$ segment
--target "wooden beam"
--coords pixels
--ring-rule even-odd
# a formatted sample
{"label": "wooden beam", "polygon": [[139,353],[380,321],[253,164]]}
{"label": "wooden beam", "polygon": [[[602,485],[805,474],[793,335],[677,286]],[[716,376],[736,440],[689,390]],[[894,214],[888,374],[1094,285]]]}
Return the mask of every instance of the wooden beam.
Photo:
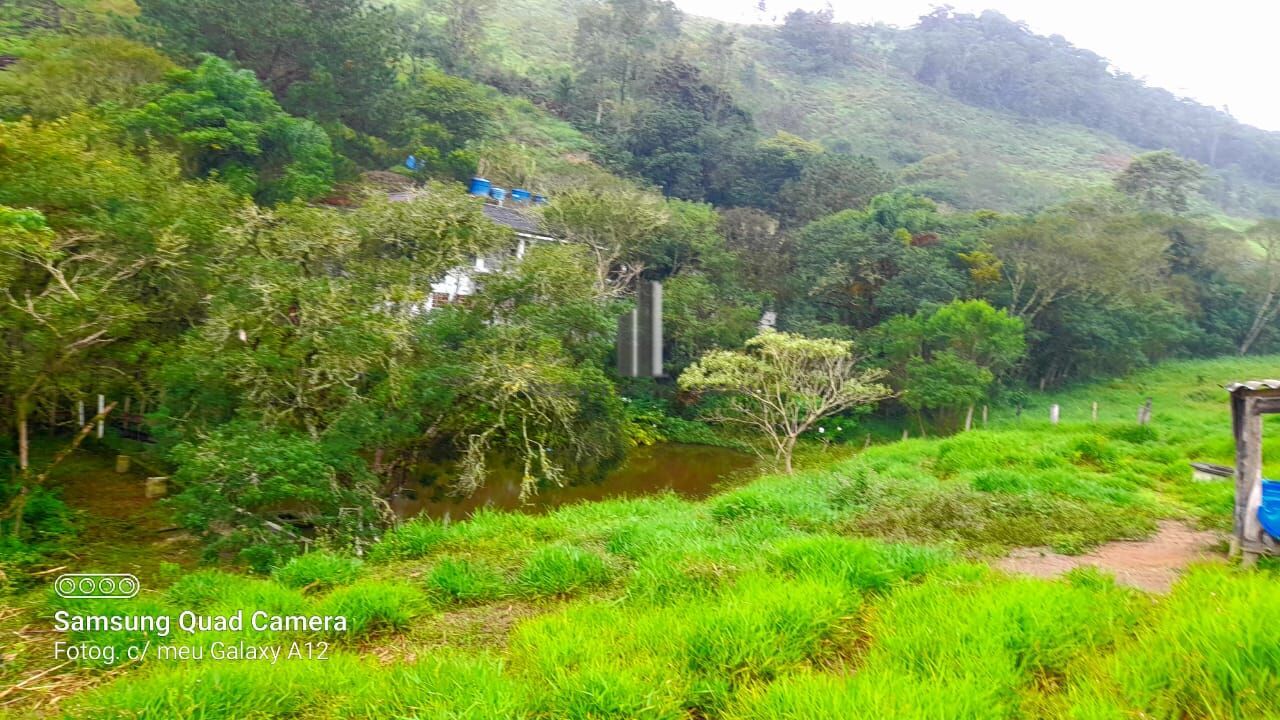
{"label": "wooden beam", "polygon": [[1255,413],[1260,414],[1265,414],[1280,413],[1280,397],[1258,397],[1251,398]]}

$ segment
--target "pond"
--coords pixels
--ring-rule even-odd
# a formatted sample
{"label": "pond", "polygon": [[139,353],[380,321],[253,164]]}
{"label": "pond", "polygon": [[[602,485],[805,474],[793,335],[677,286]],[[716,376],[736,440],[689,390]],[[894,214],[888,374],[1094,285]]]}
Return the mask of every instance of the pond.
{"label": "pond", "polygon": [[424,468],[417,481],[411,481],[389,499],[393,510],[402,519],[422,515],[435,519],[463,520],[482,507],[535,513],[544,512],[570,503],[649,495],[670,491],[686,498],[695,499],[709,496],[723,484],[745,476],[757,463],[755,456],[729,449],[709,446],[666,443],[636,448],[624,464],[599,481],[555,487],[544,487],[526,503],[520,500],[519,472],[513,469],[495,466],[484,486],[468,498],[451,495],[446,476],[439,468]]}

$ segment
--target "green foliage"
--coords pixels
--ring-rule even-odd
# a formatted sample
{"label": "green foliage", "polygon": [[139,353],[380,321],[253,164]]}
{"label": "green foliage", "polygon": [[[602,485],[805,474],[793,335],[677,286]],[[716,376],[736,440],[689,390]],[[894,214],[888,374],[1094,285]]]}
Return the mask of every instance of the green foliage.
{"label": "green foliage", "polygon": [[[63,709],[72,717],[167,717],[196,708],[212,716],[380,717],[393,712],[471,717],[682,717],[690,712],[734,718],[1118,716],[1139,713],[1160,717],[1264,715],[1276,701],[1269,678],[1280,668],[1274,632],[1237,619],[1264,615],[1276,581],[1265,571],[1194,567],[1168,594],[1139,594],[1095,570],[1077,570],[1055,580],[1011,577],[958,557],[1027,543],[1080,551],[1102,540],[1150,531],[1136,525],[1174,510],[1174,489],[1192,486],[1183,461],[1231,452],[1217,377],[1255,375],[1276,361],[1271,358],[1173,364],[1118,383],[1028,399],[1039,417],[1046,403],[1061,403],[1065,421],[1054,428],[1027,409],[1016,429],[1012,410],[996,414],[990,430],[874,447],[852,459],[827,463],[793,476],[765,477],[704,503],[664,497],[581,504],[538,515],[485,512],[451,526],[413,522],[402,527],[434,528],[417,559],[388,552],[364,570],[373,577],[418,576],[432,599],[474,606],[428,617],[422,593],[399,582],[367,579],[312,600],[273,581],[206,571],[185,576],[155,603],[106,608],[104,612],[259,606],[292,612],[350,612],[362,630],[355,643],[338,642],[325,663],[183,663],[151,665],[69,699]],[[511,570],[528,580],[535,565],[546,586],[518,583],[513,589],[561,596],[532,617],[517,616],[494,580]],[[380,664],[354,655],[366,633],[378,632],[380,646],[431,638],[414,660]],[[1156,396],[1155,436],[1128,439],[1132,408],[1145,392]],[[884,542],[865,534],[956,543],[955,549]],[[1100,424],[1089,422],[1089,397],[1103,402]],[[84,639],[124,644],[130,638],[95,635]],[[584,576],[599,580],[563,589]],[[1229,506],[1211,512],[1229,520]]]}
{"label": "green foliage", "polygon": [[325,529],[340,544],[371,534],[377,519],[372,510],[373,485],[371,477],[359,461],[330,455],[315,440],[299,434],[246,422],[224,425],[201,442],[180,444],[173,451],[180,468],[173,480],[183,489],[173,500],[183,525],[201,534],[209,554],[232,553],[255,570],[264,571],[297,553],[302,539],[299,530],[290,527],[288,518],[295,518]]}
{"label": "green foliage", "polygon": [[433,566],[425,581],[428,593],[447,602],[471,603],[492,601],[508,592],[506,580],[496,569],[481,561],[474,561],[463,558],[446,557]]}
{"label": "green foliage", "polygon": [[356,559],[325,550],[320,550],[291,558],[288,562],[272,571],[272,577],[287,587],[303,589],[325,589],[351,583],[361,575],[361,562]]}
{"label": "green foliage", "polygon": [[252,12],[229,6],[222,0],[140,0],[140,23],[157,31],[168,46],[194,54],[201,51],[236,60],[254,72],[270,92],[290,111],[322,120],[340,120],[361,131],[376,128],[379,114],[367,112],[372,101],[391,88],[394,75],[392,64],[403,48],[403,29],[391,8],[372,5],[361,0],[310,0],[300,3],[284,0],[255,3]]}
{"label": "green foliage", "polygon": [[575,546],[560,545],[540,548],[531,555],[517,577],[517,582],[526,593],[541,595],[562,595],[589,589],[610,582],[611,572],[603,559],[597,554]]}
{"label": "green foliage", "polygon": [[351,585],[334,590],[322,602],[319,609],[329,615],[346,617],[348,622],[348,634],[358,637],[378,632],[403,630],[415,615],[422,610],[425,600],[421,593],[410,586],[402,583],[374,580],[361,580]]}
{"label": "green foliage", "polygon": [[411,150],[421,165],[418,175],[449,177],[461,180],[475,173],[476,159],[467,149],[471,143],[484,138],[492,132],[496,109],[491,98],[479,85],[435,70],[425,70],[412,79],[399,100],[400,111],[403,115],[402,126],[395,132],[400,143]]}
{"label": "green foliage", "polygon": [[39,38],[22,52],[17,63],[0,74],[0,117],[14,120],[26,114],[41,120],[50,120],[106,103],[121,107],[132,107],[142,102],[143,88],[160,80],[174,68],[172,62],[159,52],[145,45],[116,37],[51,36]]}
{"label": "green foliage", "polygon": [[714,410],[716,421],[746,426],[768,438],[775,457],[789,471],[797,438],[826,416],[872,404],[889,395],[889,389],[876,381],[883,377],[883,371],[861,369],[852,355],[852,342],[827,339],[812,339],[790,334],[768,331],[748,340],[743,351],[716,350],[708,353],[681,374],[679,384],[682,391],[722,393],[728,401]]}
{"label": "green foliage", "polygon": [[1239,574],[1220,568],[1194,569],[1132,638],[1119,644],[1114,654],[1095,659],[1070,691],[1080,717],[1108,717],[1137,713],[1158,717],[1223,715],[1236,718],[1268,713],[1280,700],[1280,688],[1257,677],[1280,666],[1274,627],[1266,623],[1241,622],[1239,618],[1258,617],[1274,593],[1275,579],[1264,575]]}
{"label": "green foliage", "polygon": [[313,199],[331,190],[334,160],[328,136],[314,123],[287,115],[249,70],[238,70],[218,57],[207,57],[193,70],[171,72],[165,82],[142,90],[144,101],[136,108],[122,113],[115,121],[137,139],[171,140],[181,153],[187,166],[200,176],[215,174],[236,190],[268,203],[295,199]]}
{"label": "green foliage", "polygon": [[1175,213],[1187,211],[1189,205],[1189,196],[1196,192],[1203,173],[1203,167],[1193,161],[1184,160],[1172,152],[1167,150],[1140,155],[1133,159],[1125,169],[1115,177],[1115,185],[1118,190],[1133,197],[1151,210]]}
{"label": "green foliage", "polygon": [[1002,310],[997,311],[983,300],[953,301],[931,311],[921,311],[912,316],[895,316],[877,328],[877,343],[881,346],[885,361],[899,373],[897,380],[903,392],[902,403],[914,410],[956,410],[976,403],[987,397],[993,381],[1016,365],[1026,352],[1023,322]]}
{"label": "green foliage", "polygon": [[385,561],[393,559],[412,559],[425,557],[430,554],[442,543],[446,536],[446,530],[444,526],[428,519],[419,518],[396,526],[384,535],[380,542],[373,549],[371,557],[374,561]]}
{"label": "green foliage", "polygon": [[[1264,131],[1244,125],[1220,110],[1184,100],[1128,74],[1109,72],[1106,58],[1055,38],[1033,34],[1021,23],[993,11],[973,15],[942,7],[923,17],[918,27],[904,34],[892,60],[924,84],[939,88],[965,102],[1027,116],[1078,124],[1108,132],[1145,149],[1169,148],[1189,159],[1222,168],[1233,180],[1242,175],[1275,186],[1274,166],[1280,156],[1280,145]],[[1169,154],[1152,153],[1132,174],[1133,180],[1154,190],[1157,184],[1168,188],[1151,196],[1164,204],[1172,201],[1175,210],[1185,199],[1186,187],[1200,172]],[[1158,165],[1173,171],[1155,185],[1137,179]],[[1169,194],[1174,184],[1184,187]],[[991,83],[993,77],[1001,77],[1003,82]],[[1170,186],[1165,180],[1179,178]]]}

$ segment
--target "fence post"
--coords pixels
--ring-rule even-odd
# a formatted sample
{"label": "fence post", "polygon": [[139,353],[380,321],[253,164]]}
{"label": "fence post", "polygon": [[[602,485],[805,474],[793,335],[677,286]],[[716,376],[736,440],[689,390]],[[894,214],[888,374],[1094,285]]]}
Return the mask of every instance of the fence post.
{"label": "fence post", "polygon": [[1092,422],[1096,423],[1098,419],[1098,402],[1093,400],[1091,410],[1091,416]]}
{"label": "fence post", "polygon": [[79,399],[77,403],[78,427],[82,428],[85,424],[85,412],[83,399]]}
{"label": "fence post", "polygon": [[1152,407],[1152,398],[1148,397],[1143,405],[1139,408],[1138,415],[1138,424],[1144,426],[1150,423]]}
{"label": "fence post", "polygon": [[1056,426],[1059,422],[1060,416],[1060,407],[1057,403],[1050,406],[1050,418],[1051,424]]}
{"label": "fence post", "polygon": [[966,416],[964,429],[967,431],[971,430],[974,413],[974,405],[971,403],[968,407]]}
{"label": "fence post", "polygon": [[105,409],[105,398],[103,394],[98,394],[98,414],[100,417],[97,424],[97,438],[101,440],[104,436],[105,428],[104,417],[101,417]]}
{"label": "fence post", "polygon": [[985,403],[982,408],[982,414],[981,419],[983,427],[986,427],[988,422],[988,413],[989,407]]}

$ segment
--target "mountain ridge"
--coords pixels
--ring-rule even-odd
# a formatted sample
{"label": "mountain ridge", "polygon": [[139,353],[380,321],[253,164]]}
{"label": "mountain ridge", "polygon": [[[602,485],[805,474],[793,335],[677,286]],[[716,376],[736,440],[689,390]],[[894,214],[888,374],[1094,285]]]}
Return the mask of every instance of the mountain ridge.
{"label": "mountain ridge", "polygon": [[[1217,117],[1225,129],[1217,143],[1258,166],[1251,169],[1238,163],[1210,165],[1198,211],[1246,216],[1280,214],[1280,134],[1240,123],[1229,116],[1122,73],[1096,74],[1098,66],[1110,66],[1101,56],[1057,36],[1037,35],[999,13],[938,15],[941,10],[909,28],[839,23],[820,13],[803,13],[799,26],[730,23],[684,13],[681,35],[704,45],[733,37],[729,53],[691,58],[705,72],[723,79],[763,132],[789,132],[837,150],[870,156],[898,173],[902,182],[941,202],[959,207],[1027,211],[1053,204],[1105,183],[1137,153],[1168,148],[1193,160],[1214,159],[1194,151],[1204,128],[1189,123],[1173,142],[1136,142],[1104,127],[982,104],[944,81],[925,82],[907,66],[912,57],[928,56],[928,33],[972,31],[969,25],[992,26],[995,39],[974,45],[968,53],[1015,57],[1024,45],[1093,83],[1031,85],[1027,97],[1044,96],[1065,107],[1095,98],[1138,93],[1150,107],[1187,107],[1186,117]],[[500,65],[547,88],[571,70],[577,14],[594,3],[582,0],[514,0],[492,17],[489,48]],[[831,34],[849,53],[816,56],[795,45],[796,38],[823,42],[823,33]],[[991,93],[1002,92],[994,72],[986,85]],[[990,66],[1011,72],[996,59]],[[1253,154],[1239,147],[1261,147]]]}

